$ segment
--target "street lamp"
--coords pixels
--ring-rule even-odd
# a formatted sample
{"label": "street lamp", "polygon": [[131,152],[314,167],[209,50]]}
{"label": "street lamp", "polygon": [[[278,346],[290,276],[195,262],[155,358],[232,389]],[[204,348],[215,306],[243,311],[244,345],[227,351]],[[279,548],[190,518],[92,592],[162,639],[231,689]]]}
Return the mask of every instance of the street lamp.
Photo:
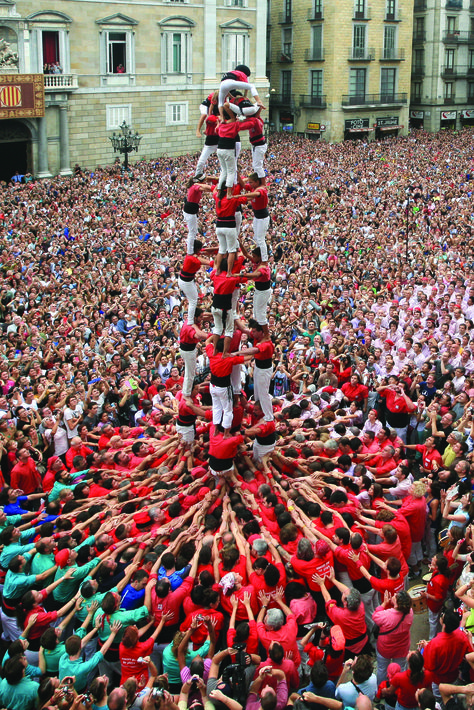
{"label": "street lamp", "polygon": [[264,132],[265,138],[268,142],[268,136],[269,122],[267,116],[264,121]]}
{"label": "street lamp", "polygon": [[112,143],[114,151],[124,154],[124,166],[125,170],[128,170],[128,154],[134,151],[138,152],[139,144],[142,138],[138,133],[132,134],[132,131],[124,120],[120,127],[122,133],[118,134],[114,133],[109,139]]}

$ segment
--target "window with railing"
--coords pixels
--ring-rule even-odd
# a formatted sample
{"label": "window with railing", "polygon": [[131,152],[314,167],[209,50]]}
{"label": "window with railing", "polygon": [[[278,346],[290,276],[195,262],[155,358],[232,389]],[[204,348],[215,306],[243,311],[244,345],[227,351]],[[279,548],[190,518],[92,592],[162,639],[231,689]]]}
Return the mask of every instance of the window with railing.
{"label": "window with railing", "polygon": [[387,0],[386,9],[386,20],[395,20],[396,16],[396,0]]}
{"label": "window with railing", "polygon": [[323,42],[322,35],[323,29],[322,25],[315,25],[312,29],[312,57],[315,59],[322,58],[323,51]]}
{"label": "window with railing", "polygon": [[310,94],[312,99],[321,98],[323,93],[323,74],[322,70],[312,70],[310,78]]}
{"label": "window with railing", "polygon": [[292,28],[285,28],[282,32],[282,52],[283,56],[282,59],[291,60],[292,56]]}
{"label": "window with railing", "polygon": [[453,72],[455,64],[455,50],[453,49],[446,49],[445,54],[445,71],[449,72]]}
{"label": "window with railing", "polygon": [[384,39],[383,58],[388,60],[397,58],[396,43],[396,35],[397,27],[393,25],[386,25],[384,28]]}
{"label": "window with railing", "polygon": [[364,68],[355,68],[350,70],[349,83],[349,91],[350,99],[355,101],[359,100],[364,101],[366,92],[367,70]]}
{"label": "window with railing", "polygon": [[281,73],[281,91],[283,100],[289,100],[291,96],[292,88],[292,74],[291,70],[282,70]]}
{"label": "window with railing", "polygon": [[396,89],[397,69],[393,68],[381,68],[381,81],[380,86],[381,102],[389,102],[394,100]]}
{"label": "window with railing", "polygon": [[417,102],[421,101],[422,91],[422,83],[420,82],[416,82],[413,84],[412,99]]}

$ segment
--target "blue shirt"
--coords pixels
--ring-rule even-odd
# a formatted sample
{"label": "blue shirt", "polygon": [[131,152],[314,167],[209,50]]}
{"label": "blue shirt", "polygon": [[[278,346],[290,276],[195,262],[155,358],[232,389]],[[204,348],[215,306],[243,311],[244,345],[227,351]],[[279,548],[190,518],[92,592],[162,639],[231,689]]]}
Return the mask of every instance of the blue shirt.
{"label": "blue shirt", "polygon": [[123,591],[122,594],[120,608],[127,610],[132,610],[137,608],[143,605],[144,601],[145,593],[145,589],[139,590],[134,589],[131,584],[128,584]]}
{"label": "blue shirt", "polygon": [[187,565],[186,567],[180,570],[176,570],[170,575],[166,574],[166,570],[162,565],[159,569],[158,574],[158,579],[166,577],[169,581],[171,586],[171,590],[173,591],[180,587],[183,582],[184,578],[187,577],[191,566]]}

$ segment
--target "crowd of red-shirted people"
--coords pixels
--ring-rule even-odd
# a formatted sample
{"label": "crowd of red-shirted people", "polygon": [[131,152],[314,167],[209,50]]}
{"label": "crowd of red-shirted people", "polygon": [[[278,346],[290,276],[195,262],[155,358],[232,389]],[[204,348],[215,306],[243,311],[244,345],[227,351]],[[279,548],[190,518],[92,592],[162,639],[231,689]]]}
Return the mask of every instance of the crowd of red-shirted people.
{"label": "crowd of red-shirted people", "polygon": [[[384,707],[395,710],[450,708],[472,700],[474,589],[472,474],[474,443],[474,263],[472,259],[472,130],[434,135],[417,131],[403,138],[332,145],[274,133],[267,145],[259,116],[262,107],[236,94],[229,103],[217,92],[203,103],[200,125],[207,132],[203,154],[138,162],[127,172],[116,166],[87,171],[77,166],[74,175],[1,188],[0,383],[1,512],[0,517],[1,651],[0,706],[12,710],[187,710],[279,710],[295,704],[298,710]],[[240,153],[234,178],[235,130],[219,128],[236,122],[230,112],[251,124],[251,150]],[[412,627],[417,612],[426,623],[426,635]]]}

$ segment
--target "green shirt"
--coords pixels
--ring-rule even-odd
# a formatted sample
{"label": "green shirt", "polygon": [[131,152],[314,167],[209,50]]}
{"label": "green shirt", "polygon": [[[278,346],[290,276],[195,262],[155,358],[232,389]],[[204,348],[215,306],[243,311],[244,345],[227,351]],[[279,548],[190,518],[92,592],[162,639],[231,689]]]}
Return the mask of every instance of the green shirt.
{"label": "green shirt", "polygon": [[110,625],[115,621],[121,622],[122,627],[115,637],[114,642],[114,646],[120,643],[127,626],[131,625],[148,615],[148,610],[146,606],[142,606],[134,610],[129,610],[119,609],[112,614],[107,618],[102,609],[98,609],[93,620],[93,625],[98,617],[103,618],[103,623],[101,627],[99,627],[98,636],[102,643],[106,641],[110,635],[111,631]]}
{"label": "green shirt", "polygon": [[[36,575],[32,574],[26,574],[23,572],[19,572],[15,573],[9,570],[8,570],[5,577],[3,592],[3,597],[6,599],[18,599],[36,583]],[[28,554],[24,556],[28,559],[31,556]]]}
{"label": "green shirt", "polygon": [[[75,612],[75,617],[81,624],[85,621],[88,611],[95,600],[100,606],[104,598],[108,592],[102,593],[98,592],[89,598],[83,600],[83,605]],[[118,591],[117,587],[110,589],[109,591],[113,593],[117,593]]]}
{"label": "green shirt", "polygon": [[9,685],[5,679],[0,680],[0,702],[2,706],[11,710],[29,710],[35,708],[37,701],[39,684],[28,678],[24,677],[17,685]]}
{"label": "green shirt", "polygon": [[[173,654],[172,649],[173,644],[171,643],[164,648],[162,657],[163,671],[167,674],[169,682],[175,684],[180,683],[181,681],[179,664],[176,656]],[[195,651],[186,651],[186,664],[188,667],[190,663],[197,655],[204,657],[206,656],[210,646],[210,642],[208,638],[201,647]]]}
{"label": "green shirt", "polygon": [[[59,498],[60,492],[65,489],[69,489],[74,490],[78,483],[74,484],[70,483],[64,483],[56,480],[51,491],[48,495],[48,501],[50,502],[55,500]],[[73,480],[88,473],[89,469],[83,471],[75,472],[70,474],[70,478]]]}
{"label": "green shirt", "polygon": [[88,660],[84,661],[81,657],[75,660],[71,660],[68,654],[64,652],[59,661],[59,676],[61,679],[67,676],[75,676],[74,688],[78,693],[82,693],[86,689],[88,676],[91,671],[95,670],[99,663],[99,662],[103,660],[102,652],[98,651]]}
{"label": "green shirt", "polygon": [[7,515],[6,517],[6,521],[2,524],[0,524],[0,534],[7,526],[12,525],[16,526],[22,523],[22,516],[20,515]]}
{"label": "green shirt", "polygon": [[0,566],[6,570],[11,560],[17,555],[23,555],[31,550],[35,547],[35,543],[30,543],[24,544],[22,540],[30,538],[32,534],[32,529],[23,531],[20,538],[17,542],[13,542],[9,545],[4,547],[4,548],[0,555]]}
{"label": "green shirt", "polygon": [[97,558],[94,558],[80,567],[78,567],[76,563],[74,563],[63,568],[57,568],[55,575],[55,581],[63,577],[69,569],[73,569],[74,570],[72,578],[66,580],[53,590],[53,596],[55,600],[63,605],[64,604],[74,597],[84,579],[89,576],[89,572],[97,566],[98,562]]}
{"label": "green shirt", "polygon": [[45,662],[46,666],[46,672],[50,674],[57,674],[59,667],[59,661],[61,657],[65,654],[65,643],[61,643],[63,642],[57,644],[56,648],[53,650],[43,649]]}
{"label": "green shirt", "polygon": [[36,554],[33,559],[31,566],[31,572],[37,575],[41,574],[51,568],[55,566],[54,554]]}

